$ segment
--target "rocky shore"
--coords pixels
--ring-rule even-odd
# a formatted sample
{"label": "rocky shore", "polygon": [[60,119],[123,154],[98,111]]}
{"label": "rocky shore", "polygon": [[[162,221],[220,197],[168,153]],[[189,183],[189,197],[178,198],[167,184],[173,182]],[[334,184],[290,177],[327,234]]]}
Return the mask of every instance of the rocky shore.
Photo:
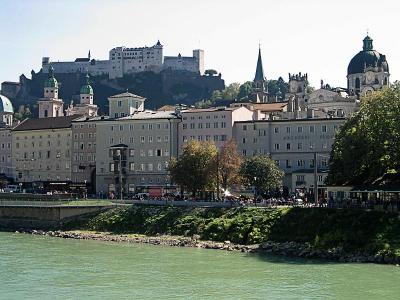
{"label": "rocky shore", "polygon": [[130,234],[117,234],[105,232],[69,231],[49,231],[34,230],[21,232],[29,234],[70,239],[94,240],[110,242],[125,243],[135,243],[181,247],[190,247],[231,251],[237,251],[251,253],[260,253],[271,254],[290,257],[295,257],[317,259],[340,262],[392,264],[399,266],[400,262],[400,257],[396,257],[385,253],[373,254],[360,252],[352,253],[348,253],[339,247],[326,250],[313,249],[310,245],[293,242],[283,242],[283,243],[268,241],[261,244],[247,245],[235,244],[228,241],[220,242],[200,240],[200,236],[194,234],[192,237],[174,236],[161,235],[157,236],[149,236]]}

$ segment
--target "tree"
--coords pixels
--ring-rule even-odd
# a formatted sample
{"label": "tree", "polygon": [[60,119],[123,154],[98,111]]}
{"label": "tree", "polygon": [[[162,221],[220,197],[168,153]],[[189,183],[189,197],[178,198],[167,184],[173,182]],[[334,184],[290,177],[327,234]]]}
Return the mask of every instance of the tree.
{"label": "tree", "polygon": [[213,76],[219,73],[215,70],[213,69],[206,69],[204,73],[209,76]]}
{"label": "tree", "polygon": [[380,91],[375,92],[361,99],[360,110],[348,119],[340,129],[336,136],[334,144],[332,148],[330,162],[330,169],[327,180],[328,184],[375,185],[396,181],[400,182],[400,124],[399,120],[400,112],[400,82],[395,84]]}
{"label": "tree", "polygon": [[270,157],[262,155],[258,155],[246,159],[241,168],[241,174],[245,180],[248,185],[255,187],[256,193],[265,192],[276,188],[281,186],[284,173]]}
{"label": "tree", "polygon": [[250,94],[252,90],[252,82],[250,81],[248,81],[239,86],[239,92],[237,98],[240,99],[247,98]]}
{"label": "tree", "polygon": [[232,185],[240,182],[240,168],[243,162],[242,156],[238,153],[237,148],[236,142],[232,139],[226,143],[222,146],[219,157],[219,173],[221,180],[223,189],[225,190]]}
{"label": "tree", "polygon": [[221,94],[221,98],[224,100],[234,100],[238,97],[240,85],[239,83],[234,82],[229,85],[223,90]]}
{"label": "tree", "polygon": [[200,142],[192,140],[182,147],[182,155],[177,159],[171,160],[168,168],[172,181],[186,189],[194,195],[198,191],[213,190],[215,187],[217,171],[216,164],[217,153],[218,151],[215,145],[210,142]]}
{"label": "tree", "polygon": [[279,100],[283,100],[285,96],[285,95],[288,91],[289,87],[288,83],[285,82],[282,77],[279,77],[278,80],[269,80],[267,83],[269,95],[275,97],[275,95],[278,99]]}

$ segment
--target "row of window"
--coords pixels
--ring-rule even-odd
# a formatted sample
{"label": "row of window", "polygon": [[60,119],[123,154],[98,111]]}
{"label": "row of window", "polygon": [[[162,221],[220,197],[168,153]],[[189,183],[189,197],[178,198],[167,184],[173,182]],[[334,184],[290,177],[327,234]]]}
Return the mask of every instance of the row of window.
{"label": "row of window", "polygon": [[86,127],[87,128],[96,128],[96,124],[92,123],[88,123],[86,124],[75,124],[74,123],[73,128],[78,129],[76,128],[80,128],[82,129]]}
{"label": "row of window", "polygon": [[74,142],[73,145],[74,150],[83,150],[87,149],[88,150],[93,150],[93,152],[96,148],[96,143],[88,142],[89,143],[79,142]]}
{"label": "row of window", "polygon": [[[156,142],[161,143],[162,141],[162,137],[160,136],[155,137],[155,138],[152,136],[147,136],[147,140],[145,136],[140,136],[140,143],[144,143],[147,141],[148,143],[152,143],[156,141]],[[116,140],[115,141],[114,137],[110,137],[109,142],[110,146],[114,144]],[[129,143],[135,143],[135,138],[131,136],[130,138],[129,136]],[[122,137],[121,136],[118,140],[119,143],[125,143],[125,139]],[[169,136],[164,136],[164,142],[169,142]]]}
{"label": "row of window", "polygon": [[11,143],[7,143],[6,145],[6,143],[2,143],[1,145],[1,149],[5,149],[7,145],[7,149],[11,149]]}
{"label": "row of window", "polygon": [[208,135],[198,135],[196,139],[196,136],[183,136],[182,139],[183,142],[186,142],[190,140],[195,140],[197,139],[199,141],[212,141],[216,142],[221,141],[227,141],[227,135],[212,135],[214,136]]}
{"label": "row of window", "polygon": [[[61,138],[61,134],[58,133],[57,135],[53,135],[49,134],[48,133],[47,138],[58,137],[56,138]],[[41,135],[39,135],[38,139],[43,139],[43,136]],[[24,136],[23,140],[27,140],[29,138],[26,136]],[[72,135],[69,133],[65,135],[67,136],[65,137],[69,137]],[[32,134],[31,139],[35,139],[35,135],[33,135]],[[16,140],[20,140],[20,137],[18,136],[16,136]]]}
{"label": "row of window", "polygon": [[[136,126],[136,129],[147,130],[154,130],[169,129],[169,125],[168,123],[160,124],[162,123],[157,123],[155,124],[141,124]],[[111,125],[109,130],[113,132],[118,130],[120,131],[124,131],[127,128],[131,131],[135,130],[135,128],[134,124],[129,124],[129,126],[127,125]]]}
{"label": "row of window", "polygon": [[[300,185],[300,183],[304,183],[305,181],[305,175],[297,175],[296,178],[296,183],[297,181]],[[324,180],[323,181],[323,177],[322,175],[318,175],[318,182],[323,182]]]}
{"label": "row of window", "polygon": [[84,139],[88,138],[91,139],[95,139],[96,137],[96,133],[86,133],[88,134],[82,133],[74,133],[73,136],[74,139]]}
{"label": "row of window", "polygon": [[[226,117],[226,115],[214,115],[213,119],[214,118],[215,119],[219,118],[219,116],[223,119],[227,118]],[[191,120],[195,120],[196,118],[195,116],[191,116],[189,119]],[[207,119],[211,119],[211,117],[212,116],[208,115],[204,117]],[[198,116],[197,119],[202,120],[203,118],[203,116]],[[185,116],[184,115],[183,120],[187,120],[189,118]]]}
{"label": "row of window", "polygon": [[[27,176],[28,172],[29,173],[37,171],[46,171],[57,170],[61,170],[64,165],[64,169],[69,170],[70,168],[70,162],[66,162],[65,164],[58,163],[46,165],[42,165],[42,164],[37,165],[37,168],[31,168],[25,164],[22,165],[22,169],[17,169],[18,171],[22,171],[23,175],[25,172]],[[40,174],[39,177],[40,179]]]}
{"label": "row of window", "polygon": [[[43,147],[43,142],[41,141],[37,142],[39,143],[31,142],[31,143],[28,147],[28,144],[26,143],[20,144],[19,142],[15,143],[15,148],[18,149],[23,146],[23,148],[31,147],[34,148],[37,146],[38,147]],[[62,144],[61,140],[58,140],[55,144],[50,141],[47,141],[46,146],[47,147],[51,147],[56,146],[60,147]],[[69,147],[69,141],[67,140],[65,145],[68,147]]]}
{"label": "row of window", "polygon": [[[163,156],[167,157],[171,154],[170,153],[168,149],[148,149],[147,151],[143,149],[140,149],[139,153],[133,149],[129,149],[129,157],[135,157],[136,155],[140,155],[140,157],[151,157],[155,156],[159,157]],[[112,157],[113,155],[113,151],[111,148],[109,152],[109,157]]]}
{"label": "row of window", "polygon": [[[197,125],[197,129],[210,128],[211,128],[211,123],[209,122],[207,123],[198,123]],[[214,122],[213,124],[213,128],[226,128],[226,122]],[[188,123],[183,123],[182,127],[184,130],[189,128],[192,129],[196,129],[196,124],[194,123],[186,124]],[[189,127],[187,126],[190,125]]]}
{"label": "row of window", "polygon": [[[50,159],[55,158],[59,159],[62,158],[62,151],[58,150],[54,151],[48,150],[47,151],[29,152],[31,153],[25,152],[21,154],[21,157],[19,153],[16,153],[15,156],[17,160],[22,159],[29,159],[33,160],[40,159]],[[70,150],[66,150],[65,153],[65,158],[69,158],[70,156]]]}
{"label": "row of window", "polygon": [[[316,132],[316,126],[314,125],[310,125],[308,126],[299,126],[295,127],[287,126],[285,128],[281,127],[274,127],[273,131],[274,131],[275,134],[282,133],[290,133],[294,130],[298,133],[303,133],[308,127],[308,133],[312,133]],[[245,131],[253,129],[253,130],[257,130],[256,124],[252,125],[245,124],[243,125],[242,126],[242,130]],[[321,125],[320,128],[320,132],[326,133],[329,129],[328,125]],[[333,130],[336,131],[338,130],[338,125],[333,125]],[[260,132],[263,132],[261,131],[260,130],[259,135],[263,135]],[[264,136],[265,134],[265,129],[264,131]]]}
{"label": "row of window", "polygon": [[[129,171],[142,171],[142,172],[146,171],[150,172],[157,171],[163,171],[168,167],[168,163],[166,162],[163,163],[161,162],[153,164],[154,163],[139,163],[129,162]],[[120,171],[118,163],[110,163],[109,166],[109,171],[111,172]]]}

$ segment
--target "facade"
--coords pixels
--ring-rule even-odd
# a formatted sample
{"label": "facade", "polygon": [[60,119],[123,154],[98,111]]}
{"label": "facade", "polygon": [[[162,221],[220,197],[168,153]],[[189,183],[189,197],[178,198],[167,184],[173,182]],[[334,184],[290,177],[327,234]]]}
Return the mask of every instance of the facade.
{"label": "facade", "polygon": [[62,117],[31,119],[27,119],[22,122],[12,130],[12,147],[13,151],[12,160],[14,178],[19,182],[28,185],[35,183],[40,187],[45,188],[52,184],[54,189],[64,189],[71,180],[71,155],[72,133],[71,125],[72,121],[77,116]]}
{"label": "facade", "polygon": [[59,117],[64,116],[63,101],[58,98],[58,83],[54,76],[54,70],[51,65],[49,69],[48,78],[44,84],[44,97],[38,100],[39,118],[55,117]]}
{"label": "facade", "polygon": [[180,70],[203,74],[204,72],[204,50],[193,50],[193,57],[184,57],[179,54],[178,56],[163,56],[163,46],[159,40],[156,44],[150,47],[137,47],[133,48],[121,47],[116,47],[110,50],[108,60],[100,60],[92,59],[89,51],[88,56],[83,58],[78,58],[74,61],[66,62],[52,62],[49,57],[42,57],[42,72],[48,73],[51,65],[57,73],[81,73],[88,72],[91,76],[108,75],[109,79],[121,78],[126,74],[149,71],[159,72],[164,69]]}
{"label": "facade", "polygon": [[219,148],[233,137],[233,127],[235,122],[240,121],[246,121],[253,120],[253,112],[245,107],[231,107],[227,108],[223,107],[221,108],[199,109],[192,109],[181,111],[182,121],[179,126],[179,150],[188,140],[209,141],[214,142],[218,148]]}
{"label": "facade", "polygon": [[128,92],[116,95],[115,95],[108,98],[109,104],[109,116],[113,118],[117,118],[122,117],[129,116],[137,112],[144,111],[144,103],[146,99],[140,96]]}
{"label": "facade", "polygon": [[103,194],[108,193],[119,194],[122,186],[123,194],[145,191],[161,194],[171,187],[170,179],[166,168],[170,160],[177,155],[178,125],[181,119],[173,112],[142,111],[129,116],[117,119],[108,119],[104,118],[95,122],[97,135],[96,136],[96,191]]}
{"label": "facade", "polygon": [[77,118],[72,121],[72,134],[71,167],[72,165],[71,174],[71,179],[72,183],[77,189],[84,187],[88,192],[93,193],[95,192],[96,174],[96,148],[97,144],[96,139],[96,121],[100,120],[105,117],[94,117],[90,118],[86,116]]}
{"label": "facade", "polygon": [[94,103],[94,96],[93,89],[90,84],[89,78],[89,74],[86,74],[85,81],[86,79],[86,84],[82,86],[80,90],[80,103],[75,106],[74,107],[72,103],[66,111],[66,115],[68,116],[73,115],[81,115],[90,117],[97,116],[98,107]]}
{"label": "facade", "polygon": [[277,162],[278,166],[285,172],[284,184],[289,190],[294,192],[297,189],[303,189],[308,191],[314,186],[313,181],[307,181],[310,177],[304,175],[314,171],[314,155],[317,155],[318,178],[323,182],[328,165],[329,156],[336,132],[340,126],[345,120],[344,118],[310,118],[296,119],[286,119],[236,122],[234,126],[234,136],[239,150],[244,156],[263,155],[268,155]]}
{"label": "facade", "polygon": [[358,98],[369,93],[380,89],[385,86],[389,85],[389,68],[386,56],[373,49],[373,40],[367,35],[363,41],[363,50],[353,57],[348,66],[347,76],[348,88],[348,92],[350,96],[354,96]]}
{"label": "facade", "polygon": [[7,178],[12,178],[12,158],[11,160],[12,154],[12,144],[11,131],[11,127],[7,127],[5,126],[1,127],[0,125],[0,174],[4,174]]}

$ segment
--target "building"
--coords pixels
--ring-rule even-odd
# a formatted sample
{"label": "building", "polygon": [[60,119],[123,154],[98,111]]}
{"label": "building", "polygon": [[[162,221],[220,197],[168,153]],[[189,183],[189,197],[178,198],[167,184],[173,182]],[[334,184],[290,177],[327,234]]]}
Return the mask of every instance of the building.
{"label": "building", "polygon": [[233,137],[233,127],[235,122],[253,120],[253,112],[245,107],[219,107],[221,108],[198,109],[190,109],[181,111],[182,121],[179,126],[179,150],[188,140],[211,141],[215,143],[217,147],[220,147]]}
{"label": "building", "polygon": [[153,71],[158,72],[161,70],[163,63],[163,47],[159,41],[154,46],[148,47],[129,48],[121,47],[117,47],[110,50],[109,55],[110,68],[109,71],[109,79],[119,78],[123,77],[125,74],[134,73],[145,71]]}
{"label": "building", "polygon": [[388,63],[386,59],[386,56],[373,49],[373,40],[367,35],[363,41],[363,49],[352,58],[348,66],[347,73],[348,92],[350,96],[354,96],[358,98],[369,93],[380,89],[385,86],[389,85],[389,78],[390,76]]}
{"label": "building", "polygon": [[108,117],[91,117],[83,116],[72,120],[72,140],[71,161],[72,171],[71,176],[72,186],[77,190],[85,189],[89,193],[95,193],[96,183],[96,150],[97,142],[96,121],[103,119]]}
{"label": "building", "polygon": [[261,48],[259,48],[256,70],[255,76],[253,81],[252,90],[250,97],[251,102],[255,102],[257,103],[261,102],[264,103],[269,101],[269,98],[267,82],[266,78],[264,74],[261,55]]}
{"label": "building", "polygon": [[54,70],[51,65],[49,69],[48,78],[44,84],[44,97],[39,99],[38,102],[39,118],[55,117],[59,117],[64,116],[63,100],[58,98],[58,83],[54,75]]}
{"label": "building", "polygon": [[67,116],[65,117],[52,117],[33,119],[27,119],[12,129],[12,147],[13,153],[12,157],[13,177],[25,186],[30,186],[41,189],[50,190],[62,190],[66,189],[71,181],[71,169],[72,121],[78,116]]}
{"label": "building", "polygon": [[6,97],[0,94],[0,174],[11,179],[12,175],[12,159],[11,161],[12,153],[12,145],[11,130],[13,126],[13,107],[11,101]]}
{"label": "building", "polygon": [[179,54],[178,56],[163,56],[163,46],[158,40],[155,45],[148,47],[140,47],[130,48],[121,46],[113,48],[109,52],[109,59],[105,60],[100,60],[92,59],[89,50],[88,57],[76,58],[75,61],[56,62],[51,61],[49,57],[42,57],[42,72],[48,73],[51,65],[57,73],[82,73],[87,72],[92,76],[108,75],[109,79],[122,78],[124,75],[146,71],[160,72],[162,70],[167,69],[185,71],[204,74],[204,50],[193,50],[193,57],[184,57]]}
{"label": "building", "polygon": [[177,71],[186,71],[203,74],[204,72],[204,50],[196,49],[198,50],[193,50],[193,57],[188,57],[182,56],[179,52],[178,56],[165,56],[164,61],[163,68],[172,70]]}
{"label": "building", "polygon": [[87,73],[85,77],[85,85],[82,86],[80,90],[80,103],[75,106],[74,107],[73,103],[67,108],[66,113],[67,116],[74,115],[81,115],[90,117],[97,116],[98,107],[94,103],[94,96],[93,89],[90,84],[89,74]]}
{"label": "building", "polygon": [[117,118],[122,117],[129,116],[139,111],[144,111],[144,103],[146,99],[140,96],[127,92],[112,96],[108,98],[109,104],[109,116],[113,118]]}
{"label": "building", "polygon": [[152,195],[160,195],[167,191],[172,185],[166,168],[173,157],[177,157],[178,133],[179,116],[173,112],[138,111],[131,115],[117,119],[109,118],[103,118],[94,122],[96,126],[96,191],[103,194],[108,193],[120,194],[121,187],[124,194],[138,192],[148,192]]}
{"label": "building", "polygon": [[285,173],[284,184],[290,191],[294,192],[299,189],[309,192],[314,187],[314,182],[309,180],[314,176],[309,176],[314,170],[315,162],[314,157],[317,156],[318,180],[319,185],[323,185],[325,179],[331,147],[334,141],[335,133],[346,119],[343,118],[317,117],[294,118],[293,117],[286,119],[282,118],[278,119],[234,122],[234,136],[239,150],[244,156],[263,155],[269,155]]}

